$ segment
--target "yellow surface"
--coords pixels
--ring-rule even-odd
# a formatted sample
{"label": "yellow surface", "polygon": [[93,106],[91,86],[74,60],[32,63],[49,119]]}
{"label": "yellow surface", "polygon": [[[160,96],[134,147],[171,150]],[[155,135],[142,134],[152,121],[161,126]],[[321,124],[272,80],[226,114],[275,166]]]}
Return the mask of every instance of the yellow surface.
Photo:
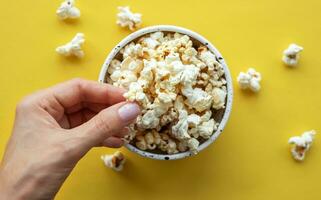
{"label": "yellow surface", "polygon": [[[2,154],[13,124],[15,104],[25,95],[34,91],[71,78],[78,77],[97,80],[100,67],[109,51],[130,32],[115,26],[116,7],[120,5],[129,5],[136,11],[143,13],[144,26],[163,24],[171,24],[186,27],[198,32],[210,40],[221,51],[229,66],[234,80],[239,72],[253,66],[263,74],[262,89],[258,95],[240,91],[234,81],[235,95],[233,110],[228,126],[216,143],[195,157],[177,161],[155,161],[142,158],[124,150],[129,159],[124,172],[117,173],[105,168],[99,158],[100,154],[113,152],[113,150],[101,148],[90,151],[79,163],[57,196],[57,200],[114,199],[134,200],[151,199],[157,200],[164,199],[186,200],[205,199],[226,200],[235,199],[239,200],[304,199],[321,199],[320,185],[321,175],[321,134],[317,136],[316,140],[304,163],[297,163],[291,159],[287,142],[289,137],[310,129],[321,131],[320,113],[321,91],[321,68],[320,49],[321,21],[321,0],[232,0],[228,1],[154,0],[117,1],[113,0],[78,0],[78,5],[82,12],[82,17],[75,23],[60,22],[54,14],[61,0],[21,0],[15,1],[1,0],[0,25],[0,154]],[[87,40],[85,46],[86,56],[83,60],[67,59],[59,56],[54,52],[55,47],[70,40],[76,32],[84,32]],[[281,62],[282,51],[292,42],[296,42],[305,48],[298,69],[287,69]]]}

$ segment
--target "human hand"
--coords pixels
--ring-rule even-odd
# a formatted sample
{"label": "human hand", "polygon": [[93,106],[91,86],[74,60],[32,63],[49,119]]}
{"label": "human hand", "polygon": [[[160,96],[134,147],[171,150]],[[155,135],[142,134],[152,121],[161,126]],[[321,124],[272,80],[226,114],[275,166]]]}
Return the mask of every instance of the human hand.
{"label": "human hand", "polygon": [[140,111],[138,104],[124,102],[123,94],[124,90],[105,84],[100,84],[96,82],[83,80],[79,79],[75,79],[38,92],[27,97],[17,106],[15,121],[11,138],[8,143],[0,169],[0,200],[9,199],[26,199],[30,200],[47,199],[53,199],[61,186],[79,160],[93,147],[104,146],[117,148],[123,145],[121,138],[127,134],[128,130],[126,126],[135,120]]}

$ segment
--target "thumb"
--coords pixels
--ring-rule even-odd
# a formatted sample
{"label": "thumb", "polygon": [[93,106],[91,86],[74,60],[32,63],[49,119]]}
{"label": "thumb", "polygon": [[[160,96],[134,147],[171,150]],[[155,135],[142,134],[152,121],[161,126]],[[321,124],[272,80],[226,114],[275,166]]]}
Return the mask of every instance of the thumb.
{"label": "thumb", "polygon": [[90,146],[96,146],[102,142],[107,138],[110,137],[119,132],[126,126],[133,122],[140,113],[140,107],[135,103],[128,103],[122,102],[109,107],[103,110],[90,120],[82,125],[76,128],[79,134],[83,134],[85,138],[87,138]]}

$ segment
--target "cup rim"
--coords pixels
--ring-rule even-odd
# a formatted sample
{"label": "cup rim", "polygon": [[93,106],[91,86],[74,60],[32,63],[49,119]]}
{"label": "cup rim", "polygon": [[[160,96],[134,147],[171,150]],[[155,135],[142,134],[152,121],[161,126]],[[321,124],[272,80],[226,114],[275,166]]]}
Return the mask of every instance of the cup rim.
{"label": "cup rim", "polygon": [[[217,58],[220,63],[223,67],[227,84],[227,97],[225,110],[221,121],[216,131],[211,136],[211,137],[201,144],[198,148],[198,152],[200,152],[206,148],[215,141],[224,129],[230,116],[231,111],[232,107],[233,95],[232,79],[227,65],[225,61],[220,52],[216,49],[214,45],[202,36],[195,32],[188,29],[176,26],[170,25],[157,25],[144,28],[132,33],[126,37],[118,44],[114,47],[105,60],[100,72],[98,81],[105,84],[105,79],[107,72],[108,67],[113,58],[118,54],[121,49],[134,40],[144,35],[151,33],[160,31],[167,32],[175,32],[187,35],[192,38],[196,40],[208,48]],[[181,159],[194,155],[188,151],[174,154],[158,154],[145,151],[139,149],[128,143],[124,146],[131,151],[145,157],[158,160],[174,160]]]}

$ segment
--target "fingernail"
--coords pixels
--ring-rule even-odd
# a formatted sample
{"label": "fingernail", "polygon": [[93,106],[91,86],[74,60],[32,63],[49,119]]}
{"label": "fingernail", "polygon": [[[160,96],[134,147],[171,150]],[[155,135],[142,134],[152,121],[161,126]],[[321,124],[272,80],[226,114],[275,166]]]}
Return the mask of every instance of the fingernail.
{"label": "fingernail", "polygon": [[133,103],[128,103],[124,105],[118,110],[118,112],[120,117],[123,122],[128,122],[134,120],[140,113],[140,108],[137,104]]}

